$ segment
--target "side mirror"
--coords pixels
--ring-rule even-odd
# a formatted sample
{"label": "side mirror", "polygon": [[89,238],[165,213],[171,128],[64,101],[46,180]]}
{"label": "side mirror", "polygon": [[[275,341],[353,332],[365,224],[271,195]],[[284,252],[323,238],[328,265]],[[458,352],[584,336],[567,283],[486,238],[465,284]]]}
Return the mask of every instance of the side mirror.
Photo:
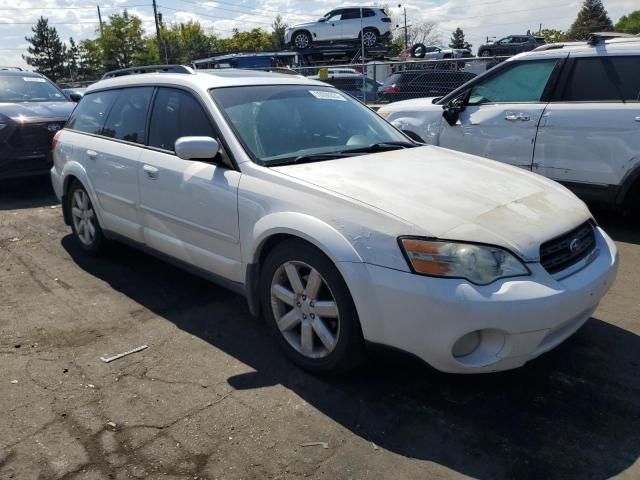
{"label": "side mirror", "polygon": [[324,22],[328,21],[327,20],[327,18],[323,17],[322,17],[317,20],[317,21],[321,23]]}
{"label": "side mirror", "polygon": [[185,160],[204,159],[210,160],[216,156],[220,148],[219,144],[214,138],[203,136],[186,136],[178,139],[175,143],[175,152],[178,157]]}
{"label": "side mirror", "polygon": [[82,95],[76,92],[72,92],[69,96],[70,100],[77,103],[78,102],[81,100],[82,96]]}
{"label": "side mirror", "polygon": [[466,95],[458,97],[442,107],[444,108],[443,115],[444,118],[450,126],[454,126],[457,122],[459,118],[461,112],[465,111],[466,101]]}

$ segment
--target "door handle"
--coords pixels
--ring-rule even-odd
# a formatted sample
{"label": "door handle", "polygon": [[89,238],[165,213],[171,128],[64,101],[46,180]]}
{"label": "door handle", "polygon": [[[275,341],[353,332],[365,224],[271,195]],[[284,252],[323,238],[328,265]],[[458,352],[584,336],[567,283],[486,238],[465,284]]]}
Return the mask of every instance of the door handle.
{"label": "door handle", "polygon": [[530,121],[530,116],[520,112],[507,112],[505,115],[505,120],[510,121]]}
{"label": "door handle", "polygon": [[87,156],[91,159],[94,160],[96,159],[98,154],[97,153],[96,151],[89,149],[86,152]]}
{"label": "door handle", "polygon": [[148,165],[143,165],[143,170],[147,177],[151,179],[157,179],[159,171],[158,169],[152,166]]}

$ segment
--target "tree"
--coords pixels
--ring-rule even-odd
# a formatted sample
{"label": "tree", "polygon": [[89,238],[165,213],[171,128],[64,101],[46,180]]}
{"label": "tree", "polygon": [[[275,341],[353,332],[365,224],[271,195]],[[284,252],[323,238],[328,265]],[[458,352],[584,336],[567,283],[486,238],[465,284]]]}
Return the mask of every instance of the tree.
{"label": "tree", "polygon": [[241,51],[245,50],[260,51],[269,50],[272,46],[270,34],[261,28],[255,28],[247,32],[240,32],[237,28],[233,30],[233,34],[231,38],[221,39],[217,40],[216,45],[218,50],[229,51]]}
{"label": "tree", "polygon": [[275,18],[272,24],[272,29],[271,40],[273,49],[278,50],[284,48],[285,43],[284,38],[285,32],[288,27],[288,25],[282,21],[282,17],[279,13]]}
{"label": "tree", "polygon": [[143,37],[142,23],[140,19],[124,10],[123,14],[114,14],[109,17],[109,22],[103,26],[103,33],[98,39],[99,44],[102,49],[103,61],[104,67],[108,70],[124,68],[142,64],[143,51],[145,44]]}
{"label": "tree", "polygon": [[191,60],[206,56],[213,50],[213,41],[212,37],[206,34],[198,22],[190,21],[186,23],[176,23],[162,29],[161,33],[162,49],[160,57],[165,61],[165,48],[168,63],[187,63]]}
{"label": "tree", "polygon": [[546,43],[554,43],[563,42],[568,40],[567,32],[561,30],[551,29],[543,29],[536,35],[544,37]]}
{"label": "tree", "polygon": [[640,10],[636,10],[628,15],[622,16],[616,24],[615,27],[615,31],[618,32],[633,34],[637,34],[640,33]]}
{"label": "tree", "polygon": [[581,9],[578,14],[576,19],[567,33],[569,39],[576,40],[586,40],[590,33],[602,31],[613,31],[613,24],[604,7],[601,0],[585,0]]}
{"label": "tree", "polygon": [[66,76],[71,80],[76,80],[79,72],[79,61],[80,53],[78,45],[72,37],[70,37],[69,42],[69,46],[66,52]]}
{"label": "tree", "polygon": [[459,26],[453,33],[451,37],[451,41],[450,42],[449,47],[457,49],[471,49],[472,45],[465,40],[465,36],[463,31]]}
{"label": "tree", "polygon": [[437,25],[435,22],[421,22],[423,23],[414,22],[413,25],[408,26],[408,32],[409,46],[419,43],[427,45],[436,45],[441,43],[441,38],[436,29]]}
{"label": "tree", "polygon": [[101,47],[98,40],[85,39],[80,42],[78,48],[78,79],[85,80],[91,80],[99,78],[102,74],[104,70],[102,60],[103,56]]}
{"label": "tree", "polygon": [[36,25],[32,27],[33,37],[25,37],[25,40],[31,44],[28,48],[29,55],[23,55],[24,60],[30,65],[35,67],[36,71],[43,74],[53,81],[55,81],[64,76],[65,72],[66,49],[59,37],[56,28],[48,26],[48,19],[41,16]]}

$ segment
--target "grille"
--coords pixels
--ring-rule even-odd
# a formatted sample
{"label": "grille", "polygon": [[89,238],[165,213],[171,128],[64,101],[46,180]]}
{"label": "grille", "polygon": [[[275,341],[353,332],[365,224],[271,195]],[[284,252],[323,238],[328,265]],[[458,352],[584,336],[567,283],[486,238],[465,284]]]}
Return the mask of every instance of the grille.
{"label": "grille", "polygon": [[16,129],[16,130],[9,140],[13,147],[21,149],[28,149],[34,151],[42,151],[46,152],[50,146],[53,133],[48,130],[48,123],[38,123],[36,124],[25,124]]}
{"label": "grille", "polygon": [[542,244],[540,250],[541,263],[546,270],[552,274],[565,270],[581,260],[591,253],[595,247],[595,237],[593,227],[589,221],[585,223],[561,236],[557,237]]}

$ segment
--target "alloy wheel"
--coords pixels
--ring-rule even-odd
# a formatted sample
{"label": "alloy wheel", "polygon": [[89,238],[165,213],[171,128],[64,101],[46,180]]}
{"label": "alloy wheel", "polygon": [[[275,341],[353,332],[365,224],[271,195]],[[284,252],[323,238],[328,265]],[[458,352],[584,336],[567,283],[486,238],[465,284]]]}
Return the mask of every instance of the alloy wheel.
{"label": "alloy wheel", "polygon": [[370,47],[375,46],[375,45],[377,41],[377,36],[374,32],[370,31],[365,31],[363,35],[363,43],[366,47]]}
{"label": "alloy wheel", "polygon": [[95,214],[90,200],[86,191],[80,189],[73,192],[71,213],[75,231],[79,239],[84,245],[89,246],[95,241],[96,231]]}
{"label": "alloy wheel", "polygon": [[334,296],[328,284],[318,271],[308,264],[298,261],[288,261],[281,265],[275,272],[271,282],[270,297],[272,309],[279,331],[292,348],[305,357],[317,359],[328,356],[335,349],[340,333],[340,318],[338,306]]}
{"label": "alloy wheel", "polygon": [[294,41],[294,45],[298,48],[303,49],[309,47],[310,42],[307,34],[303,33],[300,33],[295,36]]}

